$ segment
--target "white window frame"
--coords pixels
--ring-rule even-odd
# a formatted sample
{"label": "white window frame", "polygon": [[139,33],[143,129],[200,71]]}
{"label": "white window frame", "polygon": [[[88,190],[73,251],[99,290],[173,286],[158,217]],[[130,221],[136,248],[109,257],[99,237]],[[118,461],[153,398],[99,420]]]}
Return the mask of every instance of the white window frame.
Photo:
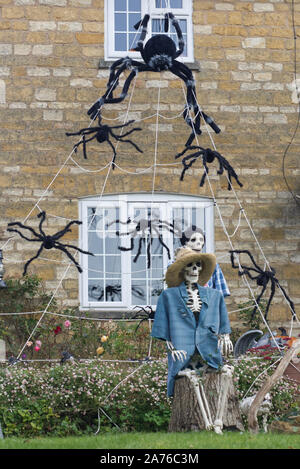
{"label": "white window frame", "polygon": [[[184,207],[188,208],[195,207],[201,209],[205,208],[204,217],[206,239],[205,252],[214,253],[214,205],[212,199],[205,197],[200,197],[187,195],[164,193],[159,194],[139,193],[129,193],[125,194],[105,195],[101,197],[89,197],[79,200],[79,212],[81,223],[79,233],[80,238],[79,244],[82,249],[88,250],[88,207],[99,207],[103,208],[110,207],[119,207],[120,220],[127,220],[134,206],[145,208],[145,206],[156,205],[163,206],[161,213],[165,220],[170,220],[173,208]],[[136,306],[142,304],[134,305],[130,304],[131,294],[131,274],[125,273],[131,270],[131,260],[130,256],[133,251],[121,251],[121,278],[123,301],[103,302],[89,301],[88,292],[88,255],[80,254],[79,261],[83,271],[79,277],[80,310],[85,311],[91,310],[95,311],[116,312],[129,312]],[[171,236],[164,239],[170,250],[171,255],[173,259],[173,248]],[[165,272],[169,261],[165,248],[163,251],[163,263]],[[128,239],[124,236],[122,243],[128,245]],[[129,228],[125,225],[121,225],[121,230],[126,230]]]}
{"label": "white window frame", "polygon": [[[105,24],[104,57],[106,61],[111,61],[119,58],[128,56],[136,60],[142,61],[140,53],[131,51],[115,51],[114,46],[114,33],[115,29],[114,22],[114,0],[105,0],[104,11]],[[173,12],[178,20],[181,19],[186,19],[187,23],[187,34],[188,40],[186,45],[187,49],[187,57],[179,56],[176,60],[188,63],[194,63],[193,23],[192,19],[193,9],[193,0],[182,0],[183,4],[183,8],[173,9]],[[146,37],[145,42],[151,37],[152,22],[151,20],[157,18],[162,18],[166,11],[169,11],[164,8],[155,8],[155,0],[141,0],[141,19],[146,13],[150,14],[151,19],[148,24],[148,33]]]}

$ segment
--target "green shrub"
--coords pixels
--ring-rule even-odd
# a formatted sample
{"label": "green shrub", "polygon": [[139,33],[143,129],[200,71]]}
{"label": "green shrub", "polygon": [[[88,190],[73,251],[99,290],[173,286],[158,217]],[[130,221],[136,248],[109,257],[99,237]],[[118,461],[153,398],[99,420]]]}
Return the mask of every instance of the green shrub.
{"label": "green shrub", "polygon": [[[98,423],[98,410],[100,406],[116,425],[122,429],[139,431],[144,430],[154,431],[166,429],[170,415],[170,401],[166,396],[166,378],[167,366],[165,361],[154,362],[148,361],[138,364],[104,363],[98,362],[59,366],[34,367],[22,368],[18,365],[0,370],[0,419],[3,423],[3,431],[6,436],[15,436],[28,437],[47,434],[60,435],[90,433],[96,430]],[[101,418],[101,428],[111,427],[111,421],[100,412]]]}

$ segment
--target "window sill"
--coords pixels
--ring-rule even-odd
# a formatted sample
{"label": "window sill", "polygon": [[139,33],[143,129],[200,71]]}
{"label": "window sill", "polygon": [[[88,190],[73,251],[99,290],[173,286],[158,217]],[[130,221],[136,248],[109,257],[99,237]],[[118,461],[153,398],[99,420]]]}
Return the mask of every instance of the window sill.
{"label": "window sill", "polygon": [[[99,69],[106,69],[111,67],[111,65],[116,61],[114,60],[110,60],[100,59],[99,62]],[[193,62],[184,62],[190,69],[196,71],[200,71],[200,64],[197,60]]]}

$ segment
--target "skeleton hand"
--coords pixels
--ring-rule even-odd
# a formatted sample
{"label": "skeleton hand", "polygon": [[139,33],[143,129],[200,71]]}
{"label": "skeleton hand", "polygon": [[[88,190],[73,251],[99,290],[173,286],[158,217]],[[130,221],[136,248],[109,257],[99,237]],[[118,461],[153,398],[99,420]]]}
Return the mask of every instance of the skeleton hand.
{"label": "skeleton hand", "polygon": [[218,344],[218,348],[219,346],[222,355],[227,356],[231,353],[233,352],[233,345],[230,339],[230,338],[229,334],[220,334],[219,337]]}
{"label": "skeleton hand", "polygon": [[177,359],[183,362],[186,358],[187,352],[183,350],[176,350],[171,342],[166,341],[167,346],[172,355],[172,359],[175,361]]}

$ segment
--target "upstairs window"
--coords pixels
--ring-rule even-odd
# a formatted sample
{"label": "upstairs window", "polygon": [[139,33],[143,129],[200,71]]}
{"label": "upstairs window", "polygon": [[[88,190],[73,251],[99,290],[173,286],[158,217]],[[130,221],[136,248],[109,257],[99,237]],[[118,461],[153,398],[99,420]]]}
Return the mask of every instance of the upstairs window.
{"label": "upstairs window", "polygon": [[[83,222],[81,229],[80,245],[82,249],[92,252],[94,256],[82,255],[80,262],[84,272],[80,275],[81,306],[84,311],[90,309],[108,311],[130,311],[135,305],[156,307],[157,299],[165,286],[163,279],[168,265],[173,259],[175,249],[181,246],[180,239],[181,233],[191,225],[195,225],[203,230],[206,234],[206,252],[213,252],[214,247],[213,230],[213,203],[210,199],[191,196],[184,196],[172,194],[123,194],[102,196],[101,200],[94,198],[88,198],[80,202],[80,218]],[[146,226],[149,220],[152,224],[152,235],[150,239],[149,229],[143,233],[137,229],[140,221],[140,227]],[[164,222],[162,228],[154,229],[156,220]],[[173,234],[168,228],[168,224],[174,224],[177,230]],[[159,240],[159,235],[171,254],[169,259],[167,250]],[[149,268],[148,261],[150,257],[151,263]],[[124,248],[129,250],[120,250]]]}
{"label": "upstairs window", "polygon": [[[148,33],[146,37],[145,42],[154,34],[164,34],[164,16],[166,12],[172,11],[179,22],[183,35],[185,43],[185,48],[183,54],[177,59],[187,62],[193,62],[194,58],[193,51],[192,4],[191,0],[106,0],[105,5],[105,60],[113,60],[123,57],[128,56],[136,59],[140,59],[140,54],[129,50],[135,47],[141,32],[134,29],[134,26],[147,12],[151,18],[148,24]],[[174,41],[177,46],[177,35],[174,27],[170,24],[170,30],[168,34]]]}

